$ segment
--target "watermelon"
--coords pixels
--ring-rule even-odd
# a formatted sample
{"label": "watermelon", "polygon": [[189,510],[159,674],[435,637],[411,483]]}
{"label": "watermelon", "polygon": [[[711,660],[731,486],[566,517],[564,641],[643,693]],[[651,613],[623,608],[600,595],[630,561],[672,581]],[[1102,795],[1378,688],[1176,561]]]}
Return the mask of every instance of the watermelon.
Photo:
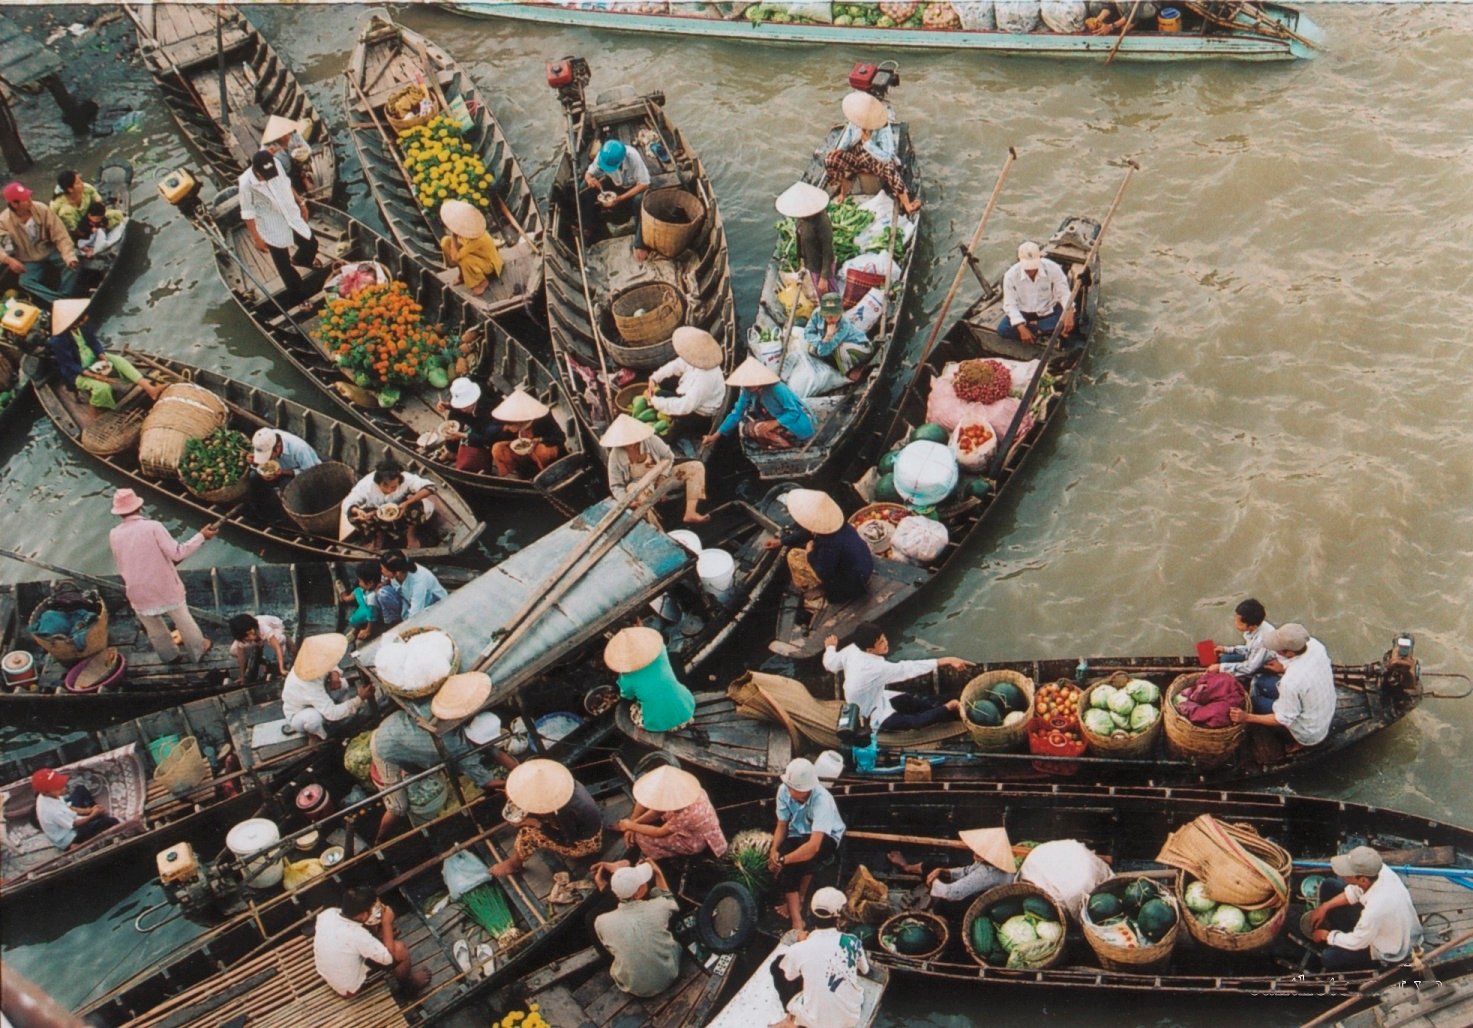
{"label": "watermelon", "polygon": [[1058,915],[1050,901],[1040,896],[1027,896],[1023,902],[1023,912],[1031,914],[1045,921],[1054,921]]}
{"label": "watermelon", "polygon": [[1097,892],[1091,895],[1087,903],[1086,911],[1090,921],[1099,924],[1122,913],[1122,905],[1119,897],[1107,892]]}
{"label": "watermelon", "polygon": [[895,464],[900,452],[896,450],[891,450],[882,455],[877,464],[877,470],[880,475],[889,475],[893,474]]}
{"label": "watermelon", "polygon": [[973,498],[982,499],[986,498],[991,491],[992,486],[990,481],[985,478],[978,477],[967,482],[964,488],[965,495]]}
{"label": "watermelon", "polygon": [[894,474],[886,473],[876,480],[874,491],[875,502],[900,502],[900,497],[895,485]]}
{"label": "watermelon", "polygon": [[945,445],[949,440],[949,434],[940,424],[927,423],[919,426],[912,432],[909,442],[927,441]]}
{"label": "watermelon", "polygon": [[930,925],[917,919],[911,919],[902,923],[894,934],[894,947],[897,952],[904,955],[920,955],[936,948],[940,940]]}
{"label": "watermelon", "polygon": [[1028,700],[1020,688],[1009,682],[1000,682],[992,687],[989,691],[991,699],[1000,707],[1010,712],[1021,711],[1026,711],[1028,707]]}
{"label": "watermelon", "polygon": [[1010,897],[997,901],[990,909],[987,916],[993,921],[1001,924],[1021,913],[1023,908],[1022,900],[1018,897]]}
{"label": "watermelon", "polygon": [[986,916],[979,916],[974,919],[971,929],[971,940],[974,951],[981,956],[985,957],[1000,948],[997,940],[995,928],[992,921]]}
{"label": "watermelon", "polygon": [[1131,881],[1125,888],[1123,894],[1124,907],[1132,914],[1137,913],[1145,903],[1157,897],[1157,890],[1150,880],[1145,878],[1138,878]]}
{"label": "watermelon", "polygon": [[972,723],[980,726],[993,727],[1001,725],[1002,721],[1002,714],[997,705],[990,699],[979,699],[972,702],[967,708],[968,718]]}

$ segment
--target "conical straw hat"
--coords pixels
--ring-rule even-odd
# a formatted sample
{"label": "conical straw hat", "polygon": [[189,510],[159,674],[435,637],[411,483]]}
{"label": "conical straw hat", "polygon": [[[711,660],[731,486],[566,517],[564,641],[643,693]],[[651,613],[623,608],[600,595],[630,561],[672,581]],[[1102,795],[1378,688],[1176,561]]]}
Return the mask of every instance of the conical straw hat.
{"label": "conical straw hat", "polygon": [[815,215],[826,209],[830,199],[826,191],[814,185],[801,181],[792,185],[777,197],[775,205],[778,212],[786,217],[801,218]]}
{"label": "conical straw hat", "polygon": [[1004,827],[964,830],[959,833],[959,838],[972,849],[977,856],[1000,870],[1010,873],[1016,872],[1016,864],[1012,851],[1012,846]]}
{"label": "conical straw hat", "polygon": [[446,200],[441,208],[440,214],[442,222],[451,232],[464,239],[475,239],[486,233],[486,221],[484,215],[475,207],[463,200]]}
{"label": "conical straw hat", "polygon": [[53,335],[58,335],[69,329],[88,308],[90,304],[90,299],[64,299],[56,301],[53,305],[51,315],[51,331]]}
{"label": "conical straw hat", "polygon": [[534,421],[549,414],[549,408],[519,387],[506,397],[492,412],[492,417],[497,420],[509,423],[518,423]]}
{"label": "conical straw hat", "polygon": [[466,672],[453,675],[446,679],[431,701],[431,712],[435,718],[447,721],[456,721],[467,717],[479,711],[491,697],[492,682],[489,676],[482,672]]}
{"label": "conical straw hat", "polygon": [[335,668],[348,650],[349,640],[342,633],[327,633],[311,636],[303,640],[292,668],[292,673],[301,679],[309,681],[322,678]]}
{"label": "conical straw hat", "polygon": [[575,782],[570,771],[558,762],[543,758],[536,758],[524,762],[512,770],[506,779],[506,792],[509,799],[524,811],[534,814],[549,814],[558,810],[568,802],[575,790]]}
{"label": "conical straw hat", "polygon": [[648,772],[635,781],[633,788],[635,800],[648,809],[661,812],[682,810],[697,801],[702,791],[701,785],[694,775],[684,770],[668,765],[661,765]]}
{"label": "conical straw hat", "polygon": [[846,119],[861,129],[876,130],[888,124],[888,113],[883,102],[872,95],[864,92],[854,91],[847,95],[841,105]]}
{"label": "conical straw hat", "polygon": [[779,376],[754,356],[749,356],[725,379],[729,386],[754,388],[779,383]]}
{"label": "conical straw hat", "polygon": [[654,436],[654,427],[627,414],[621,412],[599,440],[601,446],[611,448],[639,443]]}
{"label": "conical straw hat", "polygon": [[300,130],[300,123],[292,119],[273,113],[268,120],[262,134],[262,144],[274,142]]}
{"label": "conical straw hat", "polygon": [[721,365],[723,352],[718,341],[709,333],[701,329],[689,326],[683,326],[675,329],[672,337],[673,347],[677,355],[694,368],[705,370],[713,369]]}
{"label": "conical straw hat", "polygon": [[658,631],[650,627],[635,626],[622,629],[611,638],[604,651],[604,659],[607,667],[619,674],[634,672],[647,667],[657,659],[664,648],[664,639]]}
{"label": "conical straw hat", "polygon": [[825,493],[817,490],[795,489],[786,494],[786,503],[790,514],[798,525],[816,534],[825,535],[838,531],[844,525],[844,517],[841,509],[836,502]]}

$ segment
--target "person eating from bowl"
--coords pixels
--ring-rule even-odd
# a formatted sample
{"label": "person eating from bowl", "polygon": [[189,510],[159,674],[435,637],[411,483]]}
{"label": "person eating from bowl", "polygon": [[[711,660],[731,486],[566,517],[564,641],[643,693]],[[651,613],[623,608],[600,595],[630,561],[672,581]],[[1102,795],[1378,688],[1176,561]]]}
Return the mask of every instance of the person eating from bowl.
{"label": "person eating from bowl", "polygon": [[[671,339],[677,357],[651,372],[646,391],[646,401],[651,408],[672,420],[674,429],[691,422],[707,421],[720,413],[725,403],[727,386],[721,366],[724,355],[719,343],[710,333],[695,327],[683,326],[675,329]],[[665,384],[672,379],[676,380],[673,386]]]}
{"label": "person eating from bowl", "polygon": [[274,113],[268,120],[263,133],[261,144],[264,149],[273,154],[282,173],[287,175],[293,187],[303,195],[309,194],[316,185],[310,170],[311,148],[301,132],[301,123]]}
{"label": "person eating from bowl", "polygon": [[100,410],[115,410],[119,405],[112,385],[115,379],[138,386],[151,402],[158,399],[165,387],[152,382],[122,355],[110,353],[89,322],[88,309],[91,301],[86,299],[62,299],[53,304],[51,316],[52,335],[48,342],[48,350],[62,381],[71,383],[81,397],[85,397],[91,407]]}
{"label": "person eating from bowl", "polygon": [[261,516],[275,519],[283,516],[280,494],[298,474],[322,463],[320,457],[306,440],[292,433],[269,427],[262,427],[253,434],[251,464],[248,479],[253,505]]}
{"label": "person eating from bowl", "polygon": [[[655,427],[621,412],[599,440],[609,455],[607,467],[611,495],[616,500],[622,500],[629,494],[630,488],[663,461],[674,461],[674,454],[666,443],[656,435]],[[699,504],[705,497],[706,468],[699,460],[687,460],[675,464],[629,503],[629,510],[636,510],[648,502],[654,492],[669,476],[683,483],[685,504],[683,521],[688,524],[706,523],[710,517],[700,512]]]}
{"label": "person eating from bowl", "polygon": [[824,164],[830,188],[835,189],[835,199],[841,201],[849,195],[856,175],[866,174],[877,177],[904,214],[911,215],[921,208],[921,203],[911,198],[902,176],[897,151],[897,138],[887,104],[869,93],[854,91],[845,96],[842,107],[847,124],[833,148],[825,155]]}
{"label": "person eating from bowl", "polygon": [[810,281],[804,284],[805,289],[810,286],[821,294],[837,287],[837,282],[832,223],[827,211],[830,198],[826,190],[800,180],[778,196],[775,205],[779,214],[794,220],[798,266],[810,276]]}
{"label": "person eating from bowl", "polygon": [[835,291],[821,296],[819,308],[810,318],[804,330],[805,340],[812,355],[832,362],[836,369],[852,381],[858,381],[864,367],[874,355],[875,346],[863,329],[844,316],[842,296]]}
{"label": "person eating from bowl", "polygon": [[548,407],[521,388],[516,388],[490,414],[500,424],[499,439],[491,445],[491,455],[496,474],[501,477],[532,479],[563,456],[566,437]]}
{"label": "person eating from bowl", "polygon": [[638,262],[646,261],[650,254],[643,237],[642,214],[643,195],[650,187],[651,178],[648,168],[638,150],[612,138],[603,143],[595,159],[583,173],[583,189],[579,195],[585,234],[590,234],[592,226],[601,209],[607,222],[614,223],[632,217],[634,222],[633,254]]}
{"label": "person eating from bowl", "polygon": [[355,996],[367,980],[369,963],[388,967],[405,994],[413,997],[431,982],[431,972],[424,968],[415,968],[409,948],[396,935],[394,910],[377,899],[370,888],[354,887],[346,890],[340,906],[326,908],[316,915],[313,931],[314,970],[337,994],[345,998]]}
{"label": "person eating from bowl", "polygon": [[490,868],[492,876],[503,877],[518,872],[532,855],[541,850],[547,850],[569,860],[586,859],[600,854],[603,838],[602,814],[591,794],[561,763],[543,758],[535,758],[522,763],[508,775],[506,789],[508,799],[523,815],[511,855]]}
{"label": "person eating from bowl", "polygon": [[338,665],[348,648],[348,637],[338,633],[325,633],[303,639],[294,663],[283,684],[282,699],[283,716],[294,730],[322,739],[343,734],[372,694],[372,688],[363,682],[354,690],[344,686]]}
{"label": "person eating from bowl", "polygon": [[798,527],[779,539],[769,538],[763,542],[764,548],[790,547],[787,559],[794,587],[803,592],[807,603],[842,603],[866,595],[868,582],[874,571],[874,558],[869,546],[846,519],[837,503],[824,492],[797,488],[786,493],[785,500],[789,513]]}
{"label": "person eating from bowl", "polygon": [[342,508],[353,527],[372,537],[374,549],[382,550],[392,543],[404,542],[411,550],[422,547],[420,528],[431,520],[435,509],[431,499],[435,487],[430,481],[405,470],[396,461],[389,459],[379,464],[374,471],[362,478],[342,501]]}
{"label": "person eating from bowl", "polygon": [[458,377],[450,382],[448,401],[438,401],[435,406],[436,411],[447,419],[439,431],[439,437],[458,471],[487,472],[493,468],[491,452],[492,443],[502,436],[502,427],[487,407],[486,398],[482,387],[467,377]]}
{"label": "person eating from bowl", "polygon": [[765,364],[754,356],[749,356],[726,380],[727,385],[739,388],[738,398],[732,409],[716,430],[702,439],[703,446],[713,446],[720,437],[728,436],[739,429],[760,446],[771,449],[788,449],[812,439],[817,431],[813,418],[801,399]]}
{"label": "person eating from bowl", "polygon": [[727,853],[728,845],[716,811],[699,780],[687,771],[668,765],[661,765],[639,777],[633,787],[635,803],[630,816],[615,823],[614,829],[625,833],[626,842],[638,848],[644,857],[651,860],[693,856],[709,851],[712,857],[719,859]]}
{"label": "person eating from bowl", "polygon": [[438,241],[448,272],[448,285],[463,284],[475,297],[486,293],[492,279],[501,276],[504,261],[489,230],[483,213],[468,202],[452,198],[441,205],[440,218],[449,233]]}

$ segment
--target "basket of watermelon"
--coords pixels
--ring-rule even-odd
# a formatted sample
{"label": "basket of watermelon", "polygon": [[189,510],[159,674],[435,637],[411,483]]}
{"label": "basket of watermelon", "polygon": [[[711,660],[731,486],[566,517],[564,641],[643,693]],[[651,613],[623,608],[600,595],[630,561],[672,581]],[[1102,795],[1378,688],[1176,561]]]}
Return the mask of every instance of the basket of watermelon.
{"label": "basket of watermelon", "polygon": [[981,894],[968,909],[963,919],[962,934],[966,949],[976,962],[985,967],[1024,969],[1044,969],[1056,966],[1064,960],[1068,939],[1068,924],[1063,912],[1053,900],[1037,886],[1020,882],[998,886]]}
{"label": "basket of watermelon", "polygon": [[1082,932],[1101,965],[1107,970],[1140,972],[1160,969],[1168,963],[1173,952],[1181,920],[1175,897],[1148,876],[1115,875],[1103,883],[1089,896],[1081,915]]}
{"label": "basket of watermelon", "polygon": [[962,720],[978,749],[995,752],[1022,750],[1027,734],[1027,726],[1033,705],[1034,681],[1021,673],[1008,670],[994,670],[977,675],[963,688],[960,698],[960,712]]}

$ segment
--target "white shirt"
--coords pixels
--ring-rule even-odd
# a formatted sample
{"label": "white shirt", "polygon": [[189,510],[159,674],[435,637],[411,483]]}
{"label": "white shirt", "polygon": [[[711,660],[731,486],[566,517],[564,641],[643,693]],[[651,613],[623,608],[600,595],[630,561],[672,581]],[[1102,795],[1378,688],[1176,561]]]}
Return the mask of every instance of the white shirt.
{"label": "white shirt", "polygon": [[76,836],[75,823],[78,816],[64,798],[47,795],[38,794],[36,798],[36,814],[38,823],[43,832],[57,849],[64,850],[71,845]]}
{"label": "white shirt", "polygon": [[720,412],[725,403],[726,387],[723,371],[720,366],[709,369],[694,368],[678,357],[654,371],[649,378],[651,382],[657,383],[672,376],[679,376],[676,397],[652,396],[649,402],[657,411],[672,415],[694,414],[712,416]]}
{"label": "white shirt", "polygon": [[432,489],[432,482],[407,471],[403,471],[400,486],[391,493],[385,494],[374,481],[374,473],[367,474],[356,484],[342,502],[342,506],[345,511],[358,507],[372,510],[389,503],[399,504],[408,496],[422,489]]}
{"label": "white shirt", "polygon": [[237,655],[251,648],[259,647],[273,640],[283,645],[287,642],[284,623],[281,618],[271,615],[256,615],[256,622],[258,641],[254,644],[237,641],[232,642],[231,653]]}
{"label": "white shirt", "polygon": [[619,168],[611,175],[603,171],[596,160],[588,167],[586,174],[591,173],[595,178],[606,177],[623,191],[636,184],[650,185],[651,179],[647,166],[639,152],[634,147],[628,146]]}
{"label": "white shirt", "polygon": [[279,173],[267,182],[261,181],[250,167],[238,177],[238,190],[241,218],[245,221],[254,221],[258,233],[270,247],[289,247],[293,245],[293,233],[309,239],[312,233],[303,217],[287,176]]}
{"label": "white shirt", "polygon": [[1243,660],[1231,662],[1221,662],[1220,671],[1240,677],[1248,677],[1259,671],[1271,655],[1264,646],[1262,640],[1270,632],[1275,630],[1273,625],[1265,620],[1259,626],[1243,633],[1245,656]]}
{"label": "white shirt", "polygon": [[843,689],[846,702],[856,704],[875,731],[894,713],[891,700],[900,693],[883,689],[885,685],[905,681],[935,671],[938,663],[934,658],[891,662],[880,656],[860,649],[856,644],[850,644],[842,650],[826,647],[823,657],[823,667],[831,673],[843,673]]}
{"label": "white shirt", "polygon": [[335,702],[327,691],[324,678],[308,680],[300,679],[294,671],[288,673],[284,682],[282,696],[283,717],[293,721],[297,714],[308,709],[316,710],[325,721],[340,721],[352,716],[362,705],[363,701],[356,695],[342,702]]}
{"label": "white shirt", "polygon": [[1369,949],[1375,959],[1388,963],[1397,963],[1407,958],[1414,946],[1420,945],[1422,938],[1421,925],[1413,902],[1405,885],[1391,867],[1384,864],[1375,881],[1364,891],[1353,885],[1347,885],[1344,894],[1350,903],[1362,905],[1362,911],[1354,929],[1349,932],[1329,931],[1328,945],[1349,950]]}
{"label": "white shirt", "polygon": [[367,978],[367,961],[387,966],[393,964],[393,957],[382,941],[363,925],[343,916],[339,908],[327,908],[316,917],[313,947],[315,970],[341,996],[350,996],[357,992]]}
{"label": "white shirt", "polygon": [[1317,745],[1328,736],[1337,704],[1333,670],[1327,651],[1318,640],[1311,638],[1304,653],[1291,658],[1280,657],[1286,669],[1279,683],[1279,697],[1273,705],[1273,717],[1288,729],[1298,743],[1305,746]]}
{"label": "white shirt", "polygon": [[859,1023],[863,998],[858,976],[869,972],[869,963],[858,938],[830,927],[812,931],[805,940],[794,944],[779,957],[781,970],[790,982],[802,978],[803,990],[789,1002],[787,1009],[801,1028],[853,1028]]}
{"label": "white shirt", "polygon": [[1005,273],[1003,281],[1004,310],[1013,326],[1022,325],[1026,320],[1024,313],[1046,315],[1057,306],[1067,306],[1070,290],[1066,275],[1060,265],[1045,256],[1036,275],[1031,279],[1023,269],[1021,262],[1016,263]]}

